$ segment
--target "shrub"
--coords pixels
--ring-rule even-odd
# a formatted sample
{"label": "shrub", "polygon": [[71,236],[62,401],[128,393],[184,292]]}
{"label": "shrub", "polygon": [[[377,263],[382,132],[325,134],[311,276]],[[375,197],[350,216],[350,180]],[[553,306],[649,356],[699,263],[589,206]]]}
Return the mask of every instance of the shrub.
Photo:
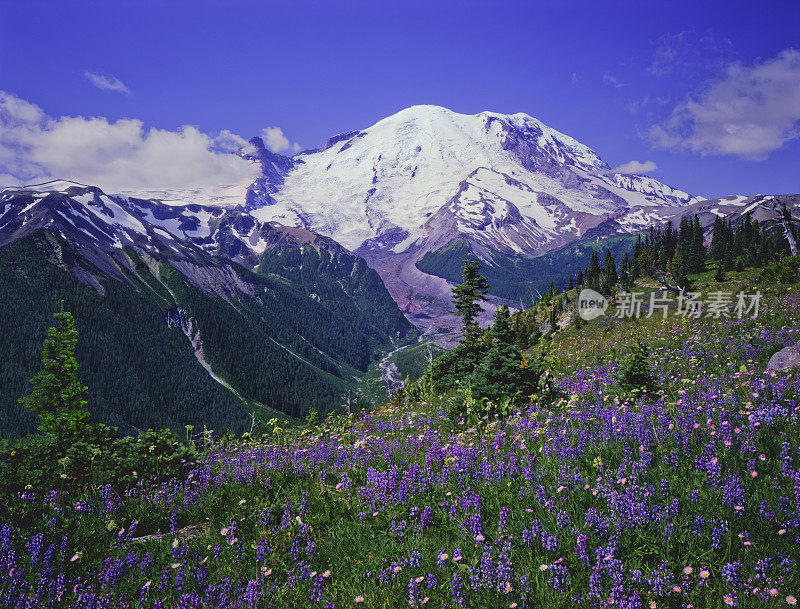
{"label": "shrub", "polygon": [[646,393],[653,396],[659,389],[650,361],[650,352],[648,346],[637,339],[636,344],[631,347],[629,352],[619,365],[615,375],[617,387],[622,393],[637,396]]}
{"label": "shrub", "polygon": [[25,436],[12,442],[0,441],[0,493],[12,494],[27,489],[41,492],[58,489],[77,495],[93,486],[109,484],[119,493],[136,485],[140,480],[157,478],[163,480],[173,478],[180,479],[187,467],[198,459],[199,455],[194,447],[184,445],[171,430],[147,431],[135,436],[118,437],[118,429],[101,425],[91,425],[72,433],[53,433]]}
{"label": "shrub", "polygon": [[484,399],[499,405],[506,397],[510,398],[512,405],[520,406],[533,395],[537,392],[539,380],[544,370],[536,364],[542,360],[531,361],[524,357],[516,346],[497,341],[467,380],[478,400]]}
{"label": "shrub", "polygon": [[456,387],[470,377],[478,365],[488,354],[491,348],[491,344],[484,341],[470,341],[463,343],[436,359],[429,370],[423,376],[423,383],[428,383],[435,393],[444,393]]}
{"label": "shrub", "polygon": [[797,282],[800,277],[800,256],[787,256],[780,260],[770,263],[767,267],[763,269],[759,275],[759,282],[771,284],[778,283],[788,285]]}

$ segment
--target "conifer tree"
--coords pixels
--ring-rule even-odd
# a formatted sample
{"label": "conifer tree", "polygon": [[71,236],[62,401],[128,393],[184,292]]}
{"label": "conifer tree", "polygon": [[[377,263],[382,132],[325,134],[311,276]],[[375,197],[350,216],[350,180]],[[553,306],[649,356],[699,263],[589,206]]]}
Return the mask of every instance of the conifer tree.
{"label": "conifer tree", "polygon": [[476,321],[478,314],[484,311],[479,301],[486,301],[489,285],[488,280],[478,273],[482,265],[478,260],[465,257],[462,275],[462,283],[453,288],[453,301],[455,310],[450,312],[462,318],[464,335],[462,342],[470,341],[476,338],[481,333]]}
{"label": "conifer tree", "polygon": [[586,272],[586,282],[591,289],[599,289],[601,271],[598,257],[596,251],[593,250],[591,255],[589,267]]}
{"label": "conifer tree", "polygon": [[637,237],[637,242],[634,247],[634,251],[629,268],[631,280],[634,280],[641,276],[642,272],[641,263],[641,258],[643,255],[644,247],[640,233]]}
{"label": "conifer tree", "polygon": [[519,350],[523,351],[527,349],[529,345],[530,333],[530,326],[526,323],[520,323],[517,332],[517,338],[516,343]]}
{"label": "conifer tree", "polygon": [[630,266],[630,262],[629,257],[627,252],[626,252],[620,265],[620,281],[623,291],[628,291],[631,287]]}
{"label": "conifer tree", "polygon": [[681,247],[673,257],[671,263],[670,261],[669,269],[672,274],[675,281],[679,287],[687,288],[689,284],[689,280],[687,274],[688,264]]}
{"label": "conifer tree", "polygon": [[699,217],[695,214],[692,224],[692,244],[691,248],[693,252],[693,261],[692,272],[702,272],[705,268],[707,253],[704,243],[702,228],[699,221]]}
{"label": "conifer tree", "polygon": [[31,381],[33,392],[17,401],[38,416],[40,420],[39,429],[43,434],[63,429],[76,430],[89,424],[89,415],[86,409],[87,402],[83,396],[88,388],[77,379],[78,364],[74,354],[77,343],[78,334],[72,313],[64,311],[62,300],[60,313],[53,314],[57,325],[48,329],[48,335],[44,342],[41,360],[42,368]]}
{"label": "conifer tree", "polygon": [[541,338],[542,334],[539,324],[536,323],[534,318],[529,327],[528,345],[532,346],[537,344]]}
{"label": "conifer tree", "polygon": [[602,273],[603,279],[601,290],[605,293],[610,293],[613,288],[617,283],[618,277],[615,260],[609,248],[606,251]]}
{"label": "conifer tree", "polygon": [[494,338],[502,342],[510,344],[514,344],[514,334],[511,325],[510,314],[507,305],[503,305],[495,311],[491,335]]}

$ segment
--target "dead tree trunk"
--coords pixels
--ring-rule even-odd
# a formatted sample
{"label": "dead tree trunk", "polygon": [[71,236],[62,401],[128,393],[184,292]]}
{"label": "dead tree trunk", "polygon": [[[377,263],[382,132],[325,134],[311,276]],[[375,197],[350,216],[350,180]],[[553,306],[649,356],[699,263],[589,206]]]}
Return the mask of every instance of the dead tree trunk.
{"label": "dead tree trunk", "polygon": [[764,197],[760,202],[773,211],[777,213],[783,228],[784,234],[789,244],[792,255],[797,256],[798,254],[798,249],[797,244],[791,229],[791,217],[787,209],[779,203],[777,197],[772,196],[770,197]]}

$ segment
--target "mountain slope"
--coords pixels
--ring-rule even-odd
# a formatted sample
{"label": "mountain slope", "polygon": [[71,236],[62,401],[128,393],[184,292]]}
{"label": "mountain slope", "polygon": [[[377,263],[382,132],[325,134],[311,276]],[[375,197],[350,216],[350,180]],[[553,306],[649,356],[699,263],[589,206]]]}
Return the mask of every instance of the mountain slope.
{"label": "mountain slope", "polygon": [[[671,220],[677,226],[683,216],[698,214],[702,225],[709,230],[716,215],[740,216],[749,208],[769,222],[770,212],[750,197],[730,197],[709,201],[642,175],[617,174],[593,149],[527,115],[486,112],[465,116],[437,106],[412,106],[365,128],[330,137],[323,149],[307,151],[277,163],[269,162],[271,189],[259,206],[248,204],[255,218],[309,229],[330,236],[364,258],[378,272],[397,303],[418,328],[430,333],[457,326],[457,320],[449,313],[452,284],[460,279],[453,256],[468,252],[484,260],[486,273],[492,276],[492,295],[516,301],[553,280],[563,281],[576,263],[581,243],[628,235]],[[562,251],[536,263],[536,257]],[[490,306],[483,320],[492,314]]]}
{"label": "mountain slope", "polygon": [[[568,267],[557,253],[580,243],[628,235],[671,220],[676,226],[683,216],[697,214],[707,230],[717,215],[740,216],[749,208],[770,223],[769,210],[752,198],[738,196],[708,201],[645,176],[616,173],[593,149],[523,113],[509,115],[489,112],[465,116],[437,106],[412,106],[367,128],[332,136],[320,150],[307,150],[291,158],[269,151],[260,138],[254,138],[237,153],[253,163],[259,174],[237,206],[220,198],[225,207],[197,203],[190,192],[164,193],[170,203],[132,197],[108,197],[85,186],[64,183],[33,187],[17,227],[0,215],[0,245],[34,228],[56,222],[47,193],[54,190],[68,194],[80,204],[66,214],[78,225],[59,229],[64,234],[93,234],[91,253],[110,274],[122,264],[113,252],[131,244],[153,255],[171,259],[198,289],[210,289],[223,297],[240,292],[236,280],[224,267],[210,274],[196,272],[198,251],[254,270],[267,250],[310,242],[318,250],[336,242],[363,258],[380,276],[399,308],[421,331],[432,333],[458,325],[450,312],[455,250],[464,249],[482,259],[494,277],[492,295],[517,302],[531,290],[563,277]],[[530,261],[555,251],[555,255],[538,264]],[[482,321],[492,315],[491,304]]]}
{"label": "mountain slope", "polygon": [[[96,418],[129,430],[164,425],[180,430],[186,423],[223,430],[250,424],[245,409],[267,418],[277,411],[303,418],[313,407],[321,413],[337,408],[343,395],[358,390],[358,381],[376,355],[412,330],[372,268],[330,239],[308,231],[259,222],[244,211],[192,205],[177,207],[154,201],[107,195],[96,188],[69,183],[0,191],[0,294],[9,305],[3,312],[2,327],[15,329],[0,336],[0,349],[13,355],[0,362],[0,434],[9,435],[30,430],[34,422],[16,403],[36,369],[45,327],[61,299],[76,315],[80,337],[79,360],[91,391],[89,406]],[[279,262],[284,259],[301,260],[299,268]]]}
{"label": "mountain slope", "polygon": [[[43,230],[0,249],[0,296],[4,304],[0,309],[0,347],[4,355],[0,363],[0,437],[32,432],[38,424],[30,413],[16,403],[16,399],[28,392],[28,381],[39,368],[42,341],[61,300],[75,314],[79,337],[77,349],[79,376],[89,387],[88,402],[93,418],[120,427],[124,431],[166,426],[178,430],[189,422],[201,429],[204,424],[223,433],[227,429],[242,431],[249,422],[241,406],[200,367],[181,331],[166,324],[165,316],[169,306],[168,295],[157,294],[130,274],[128,282],[106,278],[64,239]],[[84,280],[92,274],[92,283]]]}

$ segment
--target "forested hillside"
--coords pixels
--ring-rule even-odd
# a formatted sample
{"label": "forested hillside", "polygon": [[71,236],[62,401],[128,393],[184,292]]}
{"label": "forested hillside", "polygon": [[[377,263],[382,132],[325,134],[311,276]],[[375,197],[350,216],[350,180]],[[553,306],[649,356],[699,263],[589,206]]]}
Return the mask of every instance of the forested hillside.
{"label": "forested hillside", "polygon": [[[556,285],[567,286],[569,275],[574,275],[588,264],[592,252],[609,249],[618,257],[631,248],[637,237],[630,235],[622,235],[603,239],[582,241],[535,258],[526,258],[495,254],[490,261],[485,263],[482,272],[489,282],[491,294],[530,306],[554,281]],[[457,240],[438,250],[427,254],[416,264],[423,272],[444,278],[453,283],[459,283],[464,257],[475,258],[466,240]]]}
{"label": "forested hillside", "polygon": [[[77,326],[83,337],[76,356],[89,387],[89,409],[95,420],[119,427],[124,432],[164,427],[180,430],[186,425],[239,432],[250,425],[248,410],[263,420],[276,410],[301,419],[313,409],[320,413],[333,412],[347,394],[357,391],[359,379],[381,347],[409,334],[411,329],[374,272],[344,250],[333,256],[310,245],[301,248],[288,246],[264,254],[258,275],[229,261],[216,261],[206,256],[206,267],[192,266],[193,282],[188,281],[179,257],[149,258],[131,247],[124,251],[131,268],[121,268],[125,282],[101,272],[68,240],[43,230],[0,249],[0,326],[4,330],[0,338],[0,437],[11,437],[35,430],[34,418],[16,403],[38,365],[40,342],[49,318],[61,299],[75,315]],[[204,290],[222,271],[242,291]],[[281,258],[305,260],[302,278],[293,276],[291,264],[281,276]],[[213,379],[194,355],[196,347],[217,377],[230,384],[238,396]]]}
{"label": "forested hillside", "polygon": [[[76,351],[83,377],[89,385],[89,408],[94,418],[127,430],[166,427],[178,429],[189,423],[221,430],[242,430],[248,420],[246,414],[235,400],[199,366],[182,332],[164,322],[165,312],[171,305],[168,292],[158,296],[132,275],[133,285],[127,285],[115,280],[102,281],[102,294],[63,268],[80,262],[75,250],[62,239],[42,232],[0,250],[0,326],[3,330],[0,337],[0,436],[5,437],[32,432],[37,424],[33,416],[16,403],[27,391],[28,381],[39,365],[42,337],[60,300],[74,313],[82,338]],[[57,256],[63,266],[52,262]]]}

